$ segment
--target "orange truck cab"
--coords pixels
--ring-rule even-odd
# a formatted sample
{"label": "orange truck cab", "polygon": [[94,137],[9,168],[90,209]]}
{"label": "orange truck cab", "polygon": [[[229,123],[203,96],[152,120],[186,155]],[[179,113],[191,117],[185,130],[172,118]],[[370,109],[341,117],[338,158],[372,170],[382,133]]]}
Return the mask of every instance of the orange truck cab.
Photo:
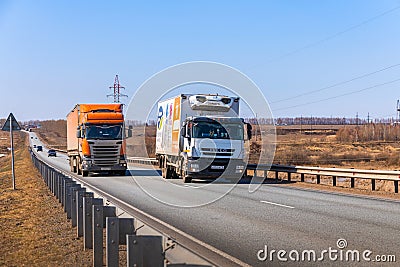
{"label": "orange truck cab", "polygon": [[77,104],[71,112],[67,116],[67,153],[69,158],[71,171],[86,176],[91,172],[101,172],[106,171],[112,174],[124,175],[127,168],[126,158],[125,157],[126,145],[124,133],[124,118],[122,110],[122,104]]}

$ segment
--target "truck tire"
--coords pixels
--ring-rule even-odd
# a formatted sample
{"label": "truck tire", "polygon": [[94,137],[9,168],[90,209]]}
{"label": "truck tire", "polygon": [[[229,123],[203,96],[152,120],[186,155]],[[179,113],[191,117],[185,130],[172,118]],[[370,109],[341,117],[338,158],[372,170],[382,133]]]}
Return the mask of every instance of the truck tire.
{"label": "truck tire", "polygon": [[185,162],[183,159],[181,162],[181,169],[180,173],[183,181],[185,183],[191,183],[192,179],[192,178],[187,175],[186,167]]}
{"label": "truck tire", "polygon": [[166,171],[166,177],[164,178],[168,179],[172,179],[173,177],[173,170],[172,168],[167,166]]}
{"label": "truck tire", "polygon": [[82,174],[82,166],[80,158],[78,156],[77,161],[77,174],[80,175]]}
{"label": "truck tire", "polygon": [[69,158],[70,166],[70,171],[74,173],[76,173],[76,166],[74,166],[74,158],[72,157]]}
{"label": "truck tire", "polygon": [[186,183],[191,183],[192,179],[192,178],[185,175],[183,177],[183,182]]}

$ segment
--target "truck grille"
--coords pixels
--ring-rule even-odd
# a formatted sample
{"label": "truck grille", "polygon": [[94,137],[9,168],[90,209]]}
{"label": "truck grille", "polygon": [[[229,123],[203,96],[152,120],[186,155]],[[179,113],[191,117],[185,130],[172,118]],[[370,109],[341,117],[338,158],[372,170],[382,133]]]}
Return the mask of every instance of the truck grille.
{"label": "truck grille", "polygon": [[201,150],[204,155],[211,156],[232,156],[235,149],[230,149],[212,148],[201,148]]}
{"label": "truck grille", "polygon": [[119,146],[117,145],[93,145],[91,148],[92,153],[94,160],[94,164],[100,166],[111,166],[118,163],[119,150]]}

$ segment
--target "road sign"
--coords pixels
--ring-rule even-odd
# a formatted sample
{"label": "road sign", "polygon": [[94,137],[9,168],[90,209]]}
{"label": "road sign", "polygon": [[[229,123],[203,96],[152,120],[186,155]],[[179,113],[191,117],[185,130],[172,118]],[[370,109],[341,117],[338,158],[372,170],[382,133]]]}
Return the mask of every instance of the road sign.
{"label": "road sign", "polygon": [[21,128],[15,118],[13,114],[11,112],[7,119],[2,128],[3,131],[10,131],[10,125],[12,125],[12,130],[15,131],[21,130]]}
{"label": "road sign", "polygon": [[15,180],[14,158],[14,154],[13,135],[13,131],[17,131],[21,130],[21,128],[12,113],[11,112],[7,119],[2,128],[3,131],[8,131],[10,132],[11,150],[11,155],[12,177],[12,181],[14,191],[16,189]]}

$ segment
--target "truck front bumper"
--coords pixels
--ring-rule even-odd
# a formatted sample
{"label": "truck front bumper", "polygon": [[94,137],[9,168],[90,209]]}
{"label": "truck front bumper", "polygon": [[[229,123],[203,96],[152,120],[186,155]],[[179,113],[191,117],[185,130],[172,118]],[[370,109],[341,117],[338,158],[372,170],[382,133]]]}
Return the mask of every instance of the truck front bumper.
{"label": "truck front bumper", "polygon": [[84,171],[93,172],[112,171],[123,171],[127,169],[127,163],[122,163],[110,165],[102,166],[96,165],[92,163],[94,161],[88,160],[84,160],[82,163],[82,167]]}
{"label": "truck front bumper", "polygon": [[219,178],[236,179],[240,179],[245,172],[246,168],[246,164],[243,160],[235,159],[208,159],[188,160],[188,164],[187,175],[192,178],[215,179]]}

